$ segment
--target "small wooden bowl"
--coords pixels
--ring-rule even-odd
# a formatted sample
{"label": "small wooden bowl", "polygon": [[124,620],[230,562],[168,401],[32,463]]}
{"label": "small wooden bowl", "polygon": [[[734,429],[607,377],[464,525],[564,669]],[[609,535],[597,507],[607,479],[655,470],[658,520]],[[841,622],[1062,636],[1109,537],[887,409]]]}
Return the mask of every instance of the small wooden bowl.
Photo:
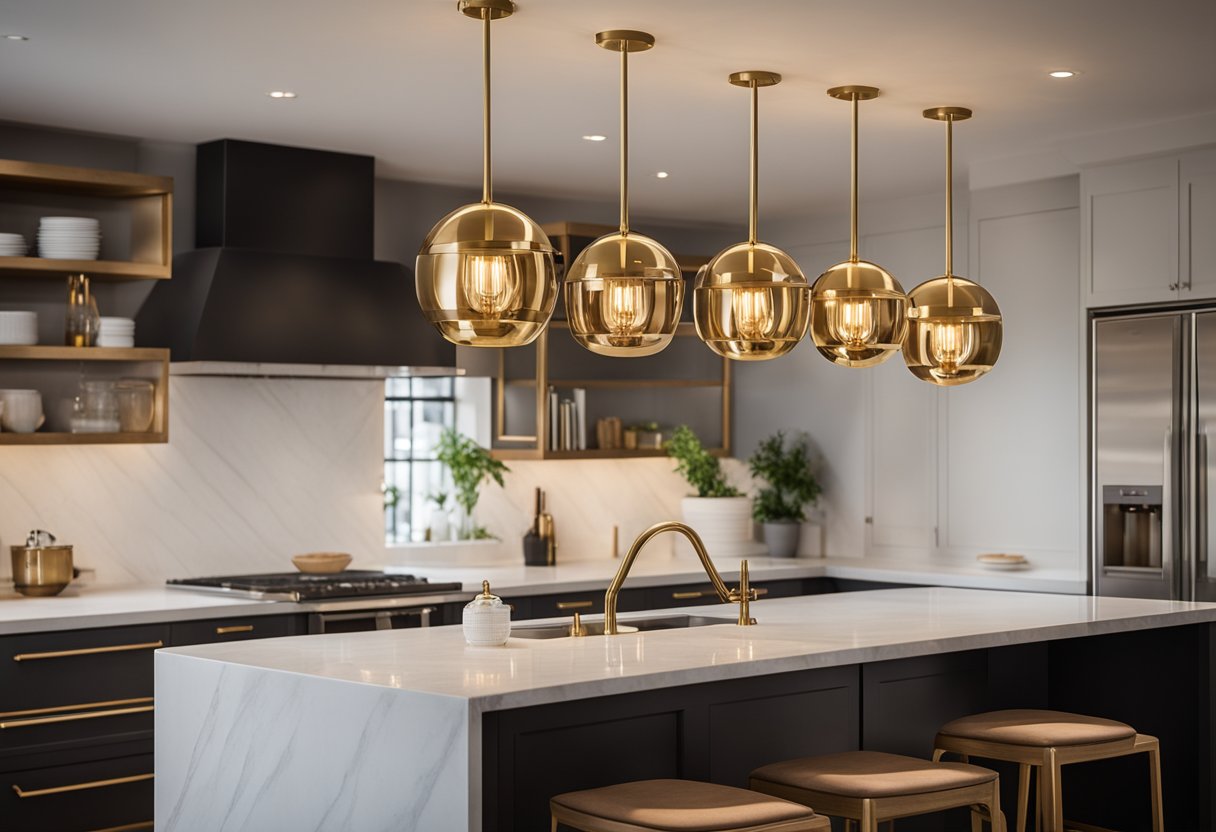
{"label": "small wooden bowl", "polygon": [[351,562],[353,558],[350,554],[325,552],[305,554],[292,557],[292,562],[300,572],[313,574],[338,573],[345,569]]}

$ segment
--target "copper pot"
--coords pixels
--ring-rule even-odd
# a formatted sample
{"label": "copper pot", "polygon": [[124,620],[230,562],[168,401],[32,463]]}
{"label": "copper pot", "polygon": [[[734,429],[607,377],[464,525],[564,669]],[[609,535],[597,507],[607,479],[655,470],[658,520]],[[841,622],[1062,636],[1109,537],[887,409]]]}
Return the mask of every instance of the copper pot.
{"label": "copper pot", "polygon": [[63,591],[73,578],[73,547],[69,545],[52,545],[54,538],[49,536],[52,543],[37,545],[28,545],[37,541],[32,534],[26,546],[11,546],[12,570],[15,591],[28,596],[53,596]]}

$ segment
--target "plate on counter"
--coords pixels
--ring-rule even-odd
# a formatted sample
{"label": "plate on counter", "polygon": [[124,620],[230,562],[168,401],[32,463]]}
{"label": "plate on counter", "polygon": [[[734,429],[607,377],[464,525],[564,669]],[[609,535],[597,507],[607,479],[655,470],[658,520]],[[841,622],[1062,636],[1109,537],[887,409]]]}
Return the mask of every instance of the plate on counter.
{"label": "plate on counter", "polygon": [[977,555],[977,563],[986,568],[996,570],[1017,570],[1029,567],[1029,562],[1023,555],[999,553]]}

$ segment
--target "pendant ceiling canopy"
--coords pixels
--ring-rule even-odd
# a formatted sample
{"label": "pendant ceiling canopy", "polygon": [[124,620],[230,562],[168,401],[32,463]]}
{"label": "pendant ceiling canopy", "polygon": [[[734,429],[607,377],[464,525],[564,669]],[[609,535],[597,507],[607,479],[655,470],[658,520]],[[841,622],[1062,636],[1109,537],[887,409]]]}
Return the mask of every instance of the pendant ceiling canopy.
{"label": "pendant ceiling canopy", "polygon": [[731,74],[730,84],[749,88],[751,123],[749,218],[749,240],[724,249],[699,270],[695,285],[694,314],[698,335],[715,352],[730,359],[752,361],[775,358],[791,351],[806,334],[810,318],[808,281],[793,259],[778,248],[758,241],[758,88],[776,85],[782,77],[776,72],[747,71]]}
{"label": "pendant ceiling canopy", "polygon": [[577,342],[594,353],[619,357],[634,357],[655,354],[668,346],[679,324],[685,284],[674,256],[659,242],[630,230],[628,216],[628,54],[650,49],[655,41],[649,33],[627,30],[611,30],[596,34],[597,46],[620,54],[620,230],[596,239],[575,258],[566,275],[565,298],[570,331]]}
{"label": "pendant ceiling canopy", "polygon": [[520,210],[492,201],[490,121],[490,21],[507,17],[516,10],[511,0],[460,0],[459,11],[483,22],[483,196],[480,202],[462,206],[441,219],[425,239],[416,261],[416,290],[424,314],[446,339],[463,346],[510,347],[528,344],[542,332],[551,317],[556,301],[557,289],[553,247],[542,229]]}
{"label": "pendant ceiling canopy", "polygon": [[952,200],[953,184],[952,167],[953,123],[972,117],[971,110],[960,107],[939,107],[923,111],[924,118],[946,122],[946,266],[944,274],[924,282],[909,293],[909,331],[903,347],[904,358],[909,369],[917,378],[941,386],[955,386],[974,381],[991,370],[999,358],[1003,334],[1003,322],[999,308],[993,296],[982,286],[953,273],[952,240]]}
{"label": "pendant ceiling canopy", "polygon": [[811,336],[816,348],[829,361],[845,367],[865,367],[877,365],[888,359],[901,348],[907,329],[907,298],[898,281],[882,267],[858,258],[858,109],[860,101],[876,98],[881,91],[874,87],[851,85],[827,90],[828,96],[852,102],[851,213],[850,254],[848,259],[830,268],[819,277],[812,288]]}

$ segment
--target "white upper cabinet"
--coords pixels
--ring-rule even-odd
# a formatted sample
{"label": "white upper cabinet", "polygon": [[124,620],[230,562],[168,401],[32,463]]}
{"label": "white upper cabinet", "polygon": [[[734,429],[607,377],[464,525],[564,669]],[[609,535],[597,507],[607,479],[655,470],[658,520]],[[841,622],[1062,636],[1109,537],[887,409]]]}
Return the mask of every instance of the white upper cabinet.
{"label": "white upper cabinet", "polygon": [[1183,298],[1216,298],[1216,148],[1184,155],[1180,163],[1179,211],[1180,223],[1180,290]]}
{"label": "white upper cabinet", "polygon": [[1082,172],[1082,271],[1087,307],[1095,307],[1164,302],[1178,299],[1182,291],[1179,270],[1179,161],[1176,156],[1090,168]]}

